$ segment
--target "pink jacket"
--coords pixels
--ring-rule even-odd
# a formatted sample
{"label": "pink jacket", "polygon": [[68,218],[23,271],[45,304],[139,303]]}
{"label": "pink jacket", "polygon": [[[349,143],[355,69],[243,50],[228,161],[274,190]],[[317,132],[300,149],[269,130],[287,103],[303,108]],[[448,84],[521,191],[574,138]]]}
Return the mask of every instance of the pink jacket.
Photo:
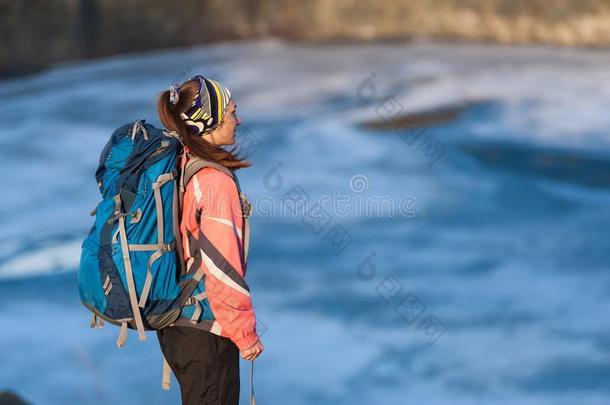
{"label": "pink jacket", "polygon": [[183,240],[184,256],[188,269],[195,264],[203,268],[207,298],[215,320],[211,321],[202,320],[203,328],[215,334],[231,339],[241,351],[254,345],[259,339],[256,330],[256,320],[249,289],[245,279],[247,266],[242,257],[243,236],[242,231],[242,210],[236,185],[230,176],[212,167],[206,167],[195,174],[188,183],[184,195],[183,210],[180,228]]}

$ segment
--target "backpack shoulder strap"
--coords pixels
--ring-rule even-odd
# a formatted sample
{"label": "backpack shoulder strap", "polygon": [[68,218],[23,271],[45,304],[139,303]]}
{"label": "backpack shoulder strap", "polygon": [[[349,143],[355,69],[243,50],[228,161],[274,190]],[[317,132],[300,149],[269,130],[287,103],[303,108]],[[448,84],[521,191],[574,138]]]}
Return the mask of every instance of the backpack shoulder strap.
{"label": "backpack shoulder strap", "polygon": [[[184,194],[188,183],[198,171],[206,167],[213,167],[227,174],[238,184],[235,175],[233,171],[220,164],[193,156],[189,160],[181,174],[179,188],[179,197],[180,207],[182,207]],[[239,184],[238,187],[238,192],[239,190]]]}
{"label": "backpack shoulder strap", "polygon": [[249,203],[247,203],[248,207],[243,207],[243,201],[245,197],[242,193],[237,177],[234,171],[220,164],[200,158],[196,156],[193,156],[186,165],[180,177],[179,194],[179,199],[180,207],[182,207],[186,186],[192,177],[200,170],[206,167],[213,167],[225,173],[231,177],[236,184],[238,195],[242,204],[242,211],[248,211],[246,212],[242,212],[244,220],[242,224],[242,235],[244,235],[244,239],[242,256],[244,263],[247,261],[249,242],[249,222],[248,218],[250,213]]}
{"label": "backpack shoulder strap", "polygon": [[227,174],[233,178],[235,177],[233,171],[222,165],[215,162],[205,160],[198,157],[192,157],[185,167],[184,183],[185,188],[191,178],[200,170],[206,167],[213,167]]}

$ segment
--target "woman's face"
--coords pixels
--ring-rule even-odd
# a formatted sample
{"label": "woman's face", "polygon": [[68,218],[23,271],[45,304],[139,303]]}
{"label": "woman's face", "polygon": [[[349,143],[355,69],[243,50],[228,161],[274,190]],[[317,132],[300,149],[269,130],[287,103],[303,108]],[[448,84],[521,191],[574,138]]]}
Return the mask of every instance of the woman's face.
{"label": "woman's face", "polygon": [[233,100],[230,100],[225,114],[223,120],[223,122],[220,126],[210,133],[203,136],[204,139],[216,145],[232,145],[235,141],[235,131],[237,126],[240,125],[241,121],[237,115],[236,108],[237,107]]}

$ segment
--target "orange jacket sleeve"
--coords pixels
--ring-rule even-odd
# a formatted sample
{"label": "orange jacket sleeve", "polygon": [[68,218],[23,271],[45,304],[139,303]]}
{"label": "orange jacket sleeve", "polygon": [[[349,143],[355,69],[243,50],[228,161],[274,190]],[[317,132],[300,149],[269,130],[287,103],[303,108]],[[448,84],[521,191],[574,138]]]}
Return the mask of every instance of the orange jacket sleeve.
{"label": "orange jacket sleeve", "polygon": [[201,266],[203,266],[205,277],[205,286],[211,308],[215,318],[221,327],[220,335],[231,339],[241,351],[254,345],[259,339],[256,330],[256,320],[249,289],[245,280],[246,266],[242,259],[242,245],[243,241],[242,228],[243,218],[237,188],[232,178],[228,175],[213,168],[203,168],[192,178],[193,192],[197,208],[195,216],[199,228],[198,246],[201,250]]}

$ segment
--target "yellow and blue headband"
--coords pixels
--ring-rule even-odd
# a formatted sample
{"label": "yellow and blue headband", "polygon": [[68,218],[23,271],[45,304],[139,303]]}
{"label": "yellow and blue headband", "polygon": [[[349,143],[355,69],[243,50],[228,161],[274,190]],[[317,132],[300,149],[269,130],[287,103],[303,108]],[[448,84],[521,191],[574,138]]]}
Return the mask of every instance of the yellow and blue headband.
{"label": "yellow and blue headband", "polygon": [[225,87],[219,83],[211,79],[207,79],[198,74],[189,80],[198,79],[199,85],[197,95],[193,101],[191,106],[188,110],[181,114],[181,117],[185,122],[189,129],[198,135],[210,132],[217,128],[222,121],[226,112],[231,96],[230,91]]}

